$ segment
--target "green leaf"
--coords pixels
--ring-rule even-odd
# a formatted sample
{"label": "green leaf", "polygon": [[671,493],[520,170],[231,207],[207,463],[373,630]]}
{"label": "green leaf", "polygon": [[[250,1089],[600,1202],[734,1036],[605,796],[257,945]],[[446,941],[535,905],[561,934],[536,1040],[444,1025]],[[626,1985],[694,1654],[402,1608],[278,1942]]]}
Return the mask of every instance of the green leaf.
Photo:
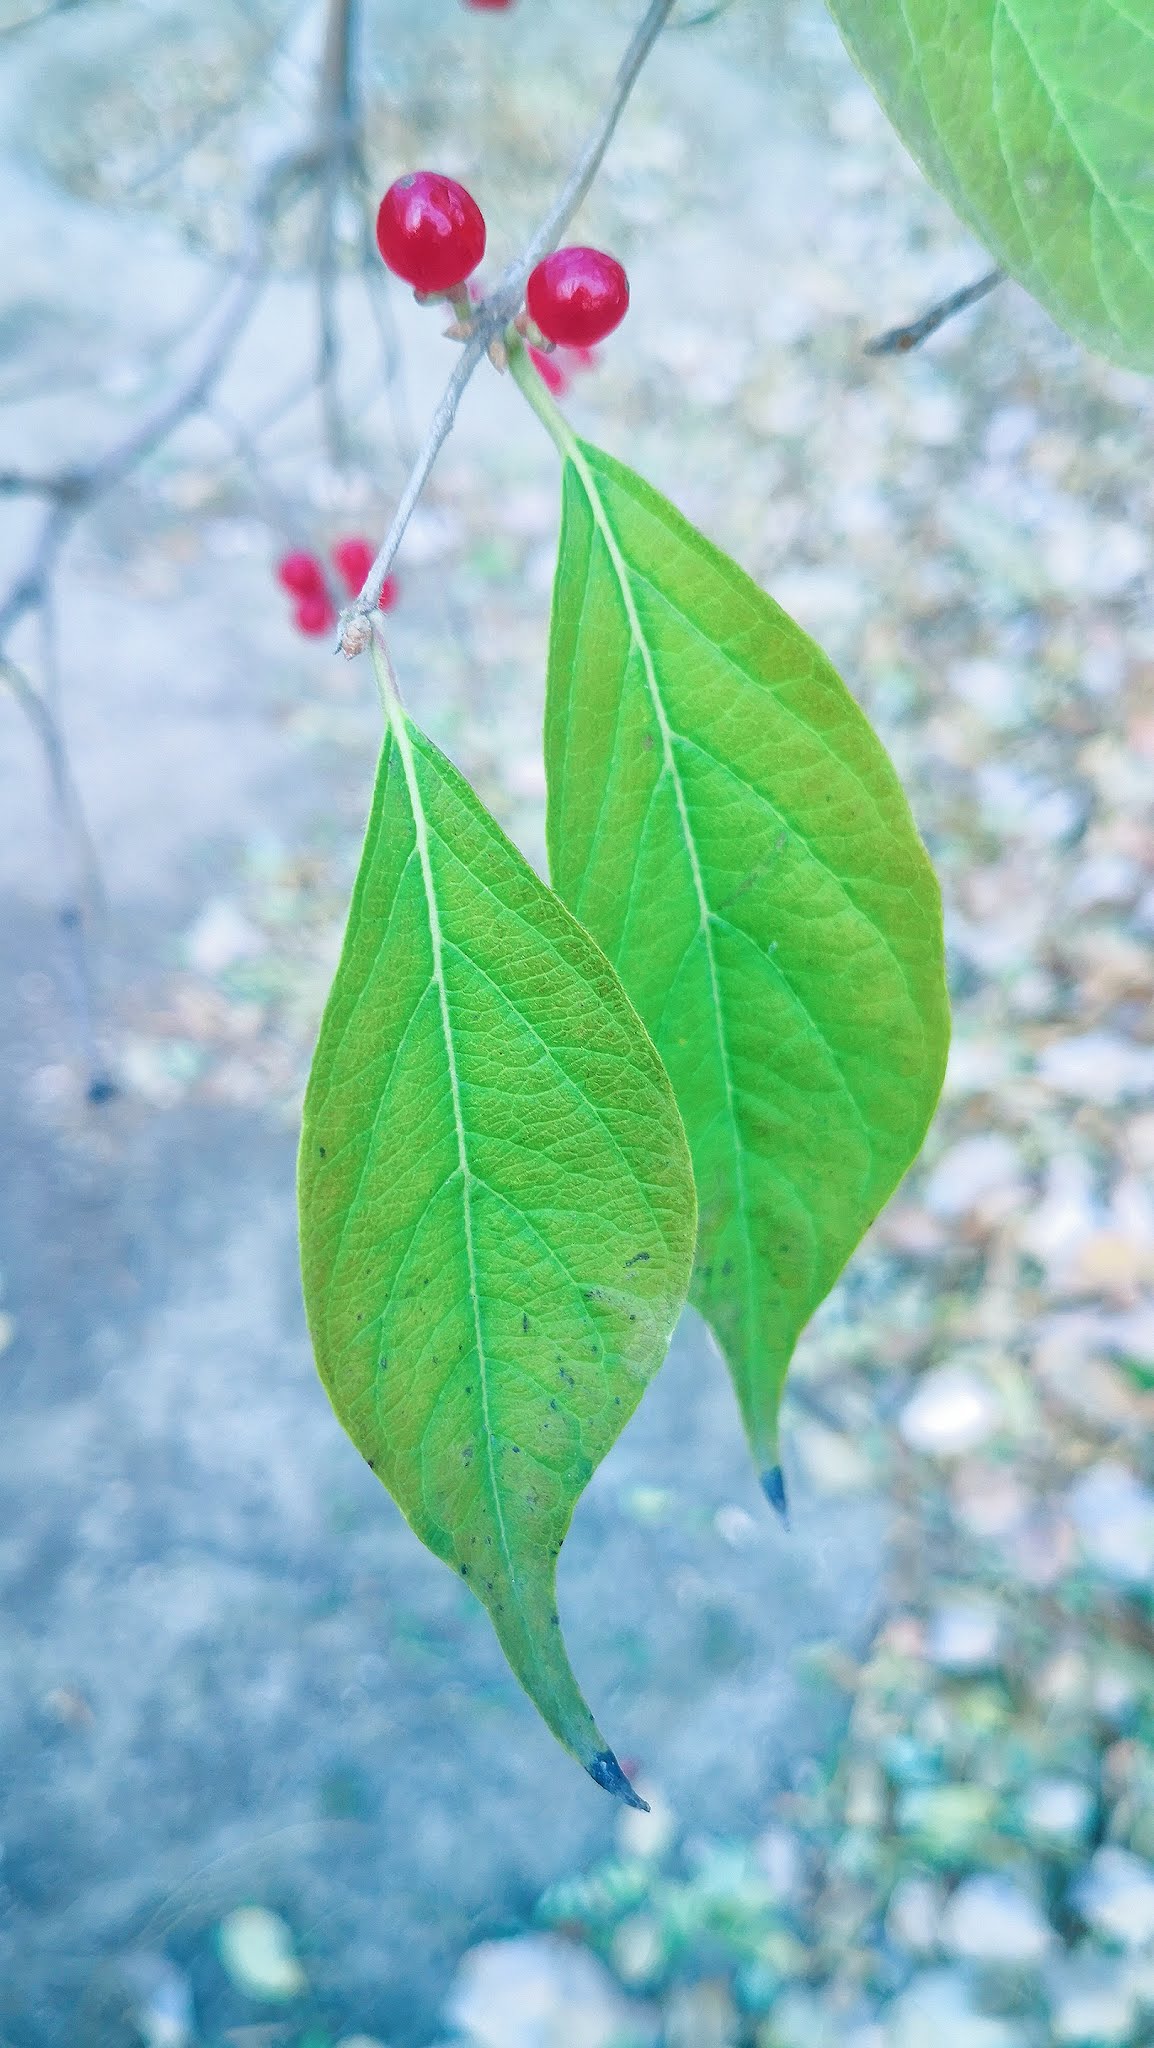
{"label": "green leaf", "polygon": [[577,1499],[661,1362],[687,1290],[696,1223],[692,1173],[678,1111],[657,1055],[604,956],[518,853],[448,761],[409,723],[386,682],[388,726],[340,964],[325,1013],[307,1092],[299,1163],[303,1290],[319,1370],[340,1421],[428,1547],[454,1568],[488,1608],[509,1663],[553,1732],[602,1785],[633,1798],[582,1697],[562,1646],[555,1599],[555,1563]]}
{"label": "green leaf", "polygon": [[796,1337],[918,1150],[940,1089],[948,1037],[939,892],[894,772],[876,736],[819,650],[773,602],[636,474],[571,435],[538,383],[514,360],[519,383],[565,447],[564,514],[552,622],[546,726],[549,852],[554,885],[611,958],[669,1070],[692,1150],[701,1222],[692,1298],[707,1319],[729,1364],[766,1493],[780,1506],[776,1416]]}
{"label": "green leaf", "polygon": [[1039,299],[1055,320],[1090,347],[1128,368],[1154,370],[1154,7],[1149,0],[828,0],[848,47],[913,156],[1006,270]]}

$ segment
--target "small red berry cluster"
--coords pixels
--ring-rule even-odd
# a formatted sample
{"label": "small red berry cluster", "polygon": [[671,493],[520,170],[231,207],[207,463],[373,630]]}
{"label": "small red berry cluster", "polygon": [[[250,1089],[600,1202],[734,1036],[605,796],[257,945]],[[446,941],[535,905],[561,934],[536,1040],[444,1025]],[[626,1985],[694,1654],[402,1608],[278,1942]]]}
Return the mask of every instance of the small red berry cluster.
{"label": "small red berry cluster", "polygon": [[[459,294],[483,258],[487,242],[484,216],[469,192],[453,178],[423,170],[398,178],[380,201],[376,229],[378,246],[385,265],[423,297]],[[528,280],[526,299],[528,316],[544,343],[586,352],[611,333],[623,320],[629,304],[629,283],[622,265],[610,254],[583,245],[556,249],[536,265]]]}
{"label": "small red berry cluster", "polygon": [[[325,570],[318,556],[305,550],[293,550],[281,557],[276,568],[277,580],[293,600],[293,621],[298,631],[309,636],[321,636],[335,628],[337,613]],[[331,551],[331,560],[337,576],[351,598],[359,593],[372,567],[376,551],[367,540],[356,536],[336,542]],[[398,593],[397,579],[391,575],[385,578],[378,601],[378,609],[388,612],[396,602]]]}

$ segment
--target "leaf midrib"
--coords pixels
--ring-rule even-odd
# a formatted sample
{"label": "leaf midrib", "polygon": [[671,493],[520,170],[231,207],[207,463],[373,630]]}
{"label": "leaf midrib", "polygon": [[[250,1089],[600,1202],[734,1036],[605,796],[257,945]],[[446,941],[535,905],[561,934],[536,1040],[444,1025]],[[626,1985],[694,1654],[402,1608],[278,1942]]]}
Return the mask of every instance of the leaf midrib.
{"label": "leaf midrib", "polygon": [[478,1371],[486,1464],[499,1537],[513,1593],[517,1593],[517,1575],[507,1533],[493,1454],[493,1431],[490,1414],[487,1360],[480,1311],[480,1295],[473,1230],[472,1199],[473,1176],[469,1159],[447,982],[444,971],[444,947],[437,896],[430,855],[427,825],[405,713],[391,701],[387,709],[405,780],[428,911],[433,982],[437,987],[462,1181],[462,1212]]}
{"label": "leaf midrib", "polygon": [[682,779],[673,748],[673,733],[659,688],[653,654],[643,631],[632,588],[629,569],[619,547],[593,474],[575,437],[567,436],[566,452],[579,477],[616,578],[624,606],[632,645],[640,657],[648,693],[657,719],[662,743],[662,773],[670,775],[684,842],[689,859],[699,918],[699,934],[704,943],[709,973],[712,1008],[734,1154],[737,1207],[745,1249],[744,1276],[749,1326],[757,1338],[760,1334],[759,1302],[753,1282],[754,1262],[750,1231],[744,1154],[733,1080],[732,1060],[722,1009],[711,914],[696,843],[691,827]]}

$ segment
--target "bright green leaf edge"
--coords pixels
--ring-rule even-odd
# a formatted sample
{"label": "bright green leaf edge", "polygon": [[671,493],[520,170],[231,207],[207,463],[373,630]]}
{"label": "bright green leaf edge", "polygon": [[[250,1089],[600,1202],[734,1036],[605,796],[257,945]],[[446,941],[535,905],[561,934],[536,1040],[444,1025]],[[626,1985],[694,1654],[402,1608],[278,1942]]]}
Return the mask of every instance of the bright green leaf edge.
{"label": "bright green leaf edge", "polygon": [[450,762],[409,721],[386,683],[387,728],[339,966],[322,1023],[305,1099],[299,1166],[302,1281],[318,1369],[339,1420],[426,1545],[461,1576],[487,1607],[511,1667],[555,1736],[605,1788],[637,1803],[585,1704],[565,1653],[556,1607],[555,1564],[578,1497],[661,1363],[689,1285],[696,1220],[691,1163],[672,1091],[657,1054],[604,955],[515,849]]}
{"label": "bright green leaf edge", "polygon": [[847,47],[916,161],[1003,267],[1074,337],[1121,366],[1144,371],[1154,370],[1154,10],[1142,0],[963,0],[827,0]]}
{"label": "bright green leaf edge", "polygon": [[819,649],[758,586],[632,471],[575,437],[521,355],[513,373],[564,454],[563,515],[552,623],[546,720],[549,850],[553,883],[612,959],[667,1065],[689,1137],[698,1189],[699,1243],[692,1294],[730,1366],[755,1460],[768,1494],[780,1506],[778,1415],[787,1368],[800,1332],[919,1150],[940,1092],[949,1040],[940,893],[896,774],[876,735]]}

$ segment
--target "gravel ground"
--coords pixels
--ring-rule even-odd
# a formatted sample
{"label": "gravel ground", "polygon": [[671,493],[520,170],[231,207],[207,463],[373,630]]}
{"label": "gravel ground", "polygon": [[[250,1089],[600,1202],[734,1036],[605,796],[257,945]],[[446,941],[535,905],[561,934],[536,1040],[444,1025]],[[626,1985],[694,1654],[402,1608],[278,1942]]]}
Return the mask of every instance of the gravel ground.
{"label": "gravel ground", "polygon": [[[285,503],[314,540],[382,526],[401,466],[394,430],[426,415],[448,356],[425,315],[393,301],[404,375],[382,406],[374,338],[349,284],[347,393],[359,459],[334,473],[303,410],[265,436],[258,482],[205,422],[102,508],[73,547],[59,620],[70,737],[109,878],[108,1030],[122,1097],[88,1111],[49,913],[57,881],[34,755],[4,712],[6,1213],[5,1575],[13,1674],[1,1701],[6,1766],[0,2030],[15,2048],[63,2043],[424,2044],[452,2035],[480,2048],[828,2048],[1015,2048],[1147,2041],[1154,2007],[1154,1490],[1154,1032],[1154,634],[1150,621],[1150,388],[1079,353],[1011,286],[904,361],[865,359],[863,340],[983,269],[982,257],[904,158],[816,7],[737,4],[716,25],[668,38],[653,60],[586,220],[630,265],[634,311],[570,401],[580,427],[649,474],[824,642],[891,746],[944,882],[958,1030],[944,1106],[924,1158],[801,1347],[788,1443],[798,1527],[785,1539],[759,1504],[720,1364],[688,1318],[665,1371],[580,1508],[562,1574],[568,1634],[599,1713],[654,1795],[652,1821],[621,1820],[555,1752],[503,1670],[482,1616],[414,1541],[345,1444],[313,1382],[296,1300],[291,1201],[292,1118],[354,861],[376,731],[364,678],[290,635],[270,586],[269,510]],[[167,374],[155,346],[207,280],[202,245],[227,241],[244,131],[226,120],[180,165],[139,187],[174,125],[229,89],[279,15],[171,14],[168,35],[120,0],[10,45],[11,457],[39,463],[117,430]],[[556,489],[552,455],[506,385],[478,380],[403,557],[393,646],[412,703],[533,858],[541,855],[539,712]],[[471,19],[444,6],[376,9],[374,159],[383,179],[423,155],[475,180],[501,257],[555,181],[633,11],[610,0]],[[308,288],[288,273],[226,385],[220,416],[250,419],[310,348]],[[264,120],[299,89],[307,23],[266,64]]]}

